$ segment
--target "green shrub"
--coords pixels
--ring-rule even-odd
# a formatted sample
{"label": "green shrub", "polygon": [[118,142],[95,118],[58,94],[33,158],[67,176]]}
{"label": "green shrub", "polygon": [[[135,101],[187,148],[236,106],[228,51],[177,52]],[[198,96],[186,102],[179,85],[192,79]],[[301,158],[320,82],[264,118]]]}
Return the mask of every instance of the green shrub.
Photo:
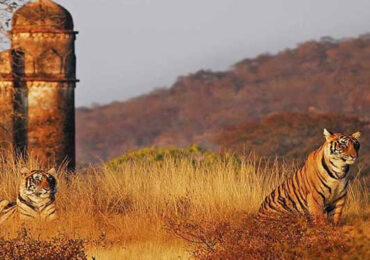
{"label": "green shrub", "polygon": [[138,163],[155,164],[160,165],[167,161],[172,161],[179,162],[185,160],[190,160],[195,167],[198,166],[210,165],[218,161],[222,161],[226,163],[231,163],[236,166],[240,166],[241,162],[240,158],[230,153],[225,153],[221,154],[211,151],[205,149],[197,145],[192,145],[192,146],[181,148],[170,147],[168,148],[159,148],[155,147],[145,148],[128,152],[117,158],[113,159],[106,164],[106,167],[111,170],[118,170],[123,167],[127,164],[134,163],[132,164]]}

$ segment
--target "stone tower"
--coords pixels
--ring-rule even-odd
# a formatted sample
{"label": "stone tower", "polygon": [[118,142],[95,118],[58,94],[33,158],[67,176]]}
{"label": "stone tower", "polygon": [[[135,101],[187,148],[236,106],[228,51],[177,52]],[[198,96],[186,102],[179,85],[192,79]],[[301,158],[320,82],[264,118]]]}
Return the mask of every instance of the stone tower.
{"label": "stone tower", "polygon": [[50,0],[37,0],[26,4],[15,12],[12,21],[11,42],[11,51],[7,52],[11,62],[11,76],[4,77],[0,86],[0,91],[4,92],[3,98],[0,97],[0,105],[12,103],[13,107],[3,109],[12,109],[15,117],[7,124],[13,133],[13,140],[14,150],[36,157],[43,163],[60,164],[67,162],[70,169],[75,168],[75,108],[76,66],[75,49],[74,45],[76,33],[73,29],[73,18],[67,10]]}
{"label": "stone tower", "polygon": [[12,77],[11,54],[11,50],[7,50],[0,53],[0,154],[2,155],[7,153],[13,149],[13,141],[14,107],[14,90]]}

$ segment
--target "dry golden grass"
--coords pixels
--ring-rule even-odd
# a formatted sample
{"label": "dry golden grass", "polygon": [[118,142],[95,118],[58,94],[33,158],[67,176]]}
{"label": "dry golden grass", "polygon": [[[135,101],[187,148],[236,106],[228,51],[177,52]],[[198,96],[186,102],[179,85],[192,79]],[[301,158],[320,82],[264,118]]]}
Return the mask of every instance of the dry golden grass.
{"label": "dry golden grass", "polygon": [[[127,163],[115,170],[102,166],[85,169],[75,174],[69,174],[61,168],[58,172],[58,192],[56,197],[59,219],[52,223],[35,223],[27,225],[32,236],[44,239],[56,236],[61,233],[71,238],[79,238],[84,240],[90,256],[98,256],[98,259],[120,259],[124,258],[157,259],[186,259],[189,255],[190,246],[167,230],[168,219],[193,219],[217,222],[238,220],[254,214],[265,196],[285,178],[294,172],[297,167],[293,164],[281,164],[275,161],[268,162],[251,157],[236,165],[233,160],[216,160],[211,164],[196,164],[186,159],[182,160],[166,159],[161,164],[143,161]],[[369,201],[368,190],[355,166],[352,173],[355,178],[350,188],[348,204],[345,210],[344,221],[349,225],[355,223],[368,223],[369,211]],[[17,193],[19,170],[24,164],[20,162],[16,164],[3,160],[0,164],[1,175],[0,182],[0,198],[14,201]],[[23,225],[15,219],[11,219],[1,226],[0,236],[9,239],[14,238]],[[38,167],[36,161],[30,161],[27,166],[34,169]]]}

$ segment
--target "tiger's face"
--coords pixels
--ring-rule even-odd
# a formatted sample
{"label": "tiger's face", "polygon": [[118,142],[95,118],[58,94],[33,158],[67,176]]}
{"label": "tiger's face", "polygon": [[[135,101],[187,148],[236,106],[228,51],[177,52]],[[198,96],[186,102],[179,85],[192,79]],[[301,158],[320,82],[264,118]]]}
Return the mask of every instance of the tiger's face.
{"label": "tiger's face", "polygon": [[338,133],[332,133],[325,129],[324,130],[324,135],[326,139],[325,148],[325,154],[333,161],[337,164],[341,164],[350,165],[354,164],[359,155],[360,144],[359,141],[360,136],[360,132],[353,133],[352,135],[346,135]]}
{"label": "tiger's face", "polygon": [[47,172],[42,170],[33,170],[31,171],[24,167],[21,171],[22,177],[20,189],[20,193],[25,195],[39,198],[43,198],[48,197],[56,193],[57,189],[57,183],[55,177],[52,175],[56,173],[54,168]]}

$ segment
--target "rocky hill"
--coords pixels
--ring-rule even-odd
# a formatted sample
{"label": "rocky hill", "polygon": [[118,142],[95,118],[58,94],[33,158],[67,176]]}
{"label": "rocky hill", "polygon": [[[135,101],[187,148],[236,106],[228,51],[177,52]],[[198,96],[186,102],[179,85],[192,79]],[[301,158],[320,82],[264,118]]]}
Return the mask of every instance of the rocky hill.
{"label": "rocky hill", "polygon": [[183,146],[195,143],[217,149],[219,144],[214,139],[227,127],[257,120],[274,113],[288,112],[301,113],[334,113],[349,116],[356,116],[361,120],[369,120],[370,114],[370,38],[366,35],[358,38],[335,41],[327,37],[318,42],[312,41],[301,44],[295,49],[289,49],[274,55],[263,54],[253,59],[245,59],[235,64],[230,70],[223,72],[200,71],[190,75],[181,77],[169,88],[156,90],[151,93],[123,102],[117,102],[94,108],[81,108],[77,110],[77,152],[79,162],[88,162],[115,157],[130,149],[152,145],[165,146],[173,144]]}

